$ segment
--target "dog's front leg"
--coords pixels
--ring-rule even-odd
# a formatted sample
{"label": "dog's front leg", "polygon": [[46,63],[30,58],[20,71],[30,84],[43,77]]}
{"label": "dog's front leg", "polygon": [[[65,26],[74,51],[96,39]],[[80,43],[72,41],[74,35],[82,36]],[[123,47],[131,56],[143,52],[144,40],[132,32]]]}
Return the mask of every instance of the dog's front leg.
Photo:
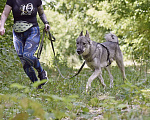
{"label": "dog's front leg", "polygon": [[101,83],[105,90],[106,87],[106,83],[105,85],[104,80],[101,73],[99,76],[98,76],[101,82]]}
{"label": "dog's front leg", "polygon": [[86,87],[86,92],[88,92],[88,90],[91,86],[91,82],[96,78],[100,75],[98,74],[101,74],[101,69],[96,69],[93,74],[92,74],[88,80]]}

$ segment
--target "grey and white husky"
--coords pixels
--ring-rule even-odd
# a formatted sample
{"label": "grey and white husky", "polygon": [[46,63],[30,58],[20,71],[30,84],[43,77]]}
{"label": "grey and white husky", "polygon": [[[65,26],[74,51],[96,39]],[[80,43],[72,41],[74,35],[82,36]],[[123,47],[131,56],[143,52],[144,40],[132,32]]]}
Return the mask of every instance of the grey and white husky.
{"label": "grey and white husky", "polygon": [[102,76],[102,68],[106,68],[106,69],[108,72],[110,79],[110,88],[113,87],[113,77],[110,71],[109,65],[110,65],[113,60],[115,60],[117,64],[121,71],[124,80],[125,78],[126,80],[125,70],[123,60],[123,55],[119,46],[118,41],[118,37],[115,35],[111,33],[105,35],[106,42],[102,43],[98,43],[90,39],[88,31],[86,31],[86,35],[84,37],[83,35],[83,31],[82,31],[76,41],[77,53],[82,56],[88,66],[94,71],[92,75],[89,78],[86,87],[86,93],[91,86],[91,83],[94,79],[98,77],[99,78],[101,82],[105,89],[106,86],[104,82],[104,80]]}

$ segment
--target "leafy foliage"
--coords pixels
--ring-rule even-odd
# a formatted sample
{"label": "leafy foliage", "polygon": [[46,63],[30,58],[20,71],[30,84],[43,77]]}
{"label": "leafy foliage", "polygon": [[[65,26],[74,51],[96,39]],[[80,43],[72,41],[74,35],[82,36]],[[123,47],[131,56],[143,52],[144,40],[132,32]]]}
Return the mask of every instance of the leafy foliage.
{"label": "leafy foliage", "polygon": [[[141,64],[135,64],[131,66],[126,66],[126,73],[128,80],[124,82],[116,65],[112,67],[112,73],[114,77],[114,88],[108,88],[104,90],[102,86],[97,79],[92,84],[92,88],[89,93],[85,93],[85,87],[87,80],[92,73],[89,69],[84,68],[80,75],[72,79],[65,79],[61,78],[55,65],[55,62],[49,41],[46,38],[44,45],[44,49],[40,60],[48,74],[49,81],[44,87],[43,91],[36,90],[36,87],[40,84],[39,80],[37,83],[31,84],[28,78],[23,71],[21,63],[13,47],[12,38],[12,24],[13,26],[12,14],[11,13],[5,25],[6,29],[6,33],[4,36],[0,36],[0,119],[8,119],[17,120],[24,118],[24,120],[31,119],[39,119],[43,120],[56,119],[141,119],[145,120],[150,119],[150,78],[149,51],[150,45],[149,41],[150,25],[149,21],[150,11],[150,2],[147,0],[73,0],[54,0],[44,4],[45,12],[50,23],[52,34],[56,37],[56,41],[54,44],[57,55],[56,56],[57,62],[62,73],[67,77],[72,75],[77,70],[71,66],[77,66],[80,64],[78,56],[74,54],[76,49],[75,45],[75,41],[81,31],[89,30],[91,39],[98,42],[104,42],[104,34],[111,31],[119,37],[119,42],[126,58],[129,58],[141,62]],[[104,70],[103,75],[106,85],[109,86],[108,74]],[[0,12],[1,14],[6,1],[6,0],[0,0]],[[38,21],[41,29],[41,34],[44,26],[40,19],[38,17]]]}
{"label": "leafy foliage", "polygon": [[[16,71],[12,70],[9,71],[9,76],[14,77],[14,79],[10,79],[10,77],[5,77],[5,81],[2,81],[0,91],[1,91],[0,98],[0,105],[1,109],[0,114],[1,117],[7,119],[13,118],[14,119],[18,119],[23,116],[26,119],[57,119],[68,118],[72,119],[81,118],[87,119],[91,118],[100,118],[97,116],[101,115],[102,118],[111,119],[132,119],[130,118],[139,119],[149,119],[149,115],[150,111],[149,107],[150,103],[149,84],[150,74],[147,74],[147,78],[145,75],[145,69],[144,71],[145,66],[142,66],[142,73],[140,73],[139,67],[135,68],[131,66],[132,67],[126,67],[126,73],[128,80],[124,84],[121,77],[121,73],[119,74],[118,68],[112,67],[112,71],[114,76],[115,82],[114,88],[107,88],[105,91],[97,79],[92,84],[92,89],[89,93],[85,93],[85,86],[88,78],[92,72],[88,69],[84,69],[80,75],[70,80],[66,80],[62,79],[54,69],[54,68],[49,69],[47,65],[43,68],[48,71],[49,82],[44,87],[44,91],[35,90],[37,85],[38,87],[39,82],[30,85],[28,78],[24,76],[23,72],[21,71],[17,73]],[[104,71],[103,74],[104,78],[107,86],[109,86],[109,82],[108,75]],[[17,66],[15,68],[18,72],[19,66]],[[68,72],[69,71],[65,70],[64,74]],[[20,75],[15,77],[13,74]],[[73,70],[69,70],[70,74]],[[65,66],[59,66],[63,68]]]}
{"label": "leafy foliage", "polygon": [[[139,58],[139,54],[141,57],[140,59],[144,59],[145,60],[149,59],[149,55],[150,45],[149,47],[150,41],[150,36],[149,35],[150,31],[149,27],[150,29],[149,17],[147,16],[150,16],[150,3],[146,0],[119,0],[121,1],[114,2],[114,1],[110,3],[110,8],[107,9],[108,12],[112,14],[115,18],[114,20],[115,20],[117,25],[120,24],[120,25],[119,26],[118,33],[121,34],[122,32],[122,36],[125,38],[126,46],[131,48],[127,50],[126,50],[129,54],[133,54],[135,59],[139,59]],[[121,24],[119,23],[123,23]]]}
{"label": "leafy foliage", "polygon": [[[138,61],[146,61],[149,59],[150,41],[149,35],[150,33],[150,25],[149,21],[150,11],[150,3],[146,0],[114,0],[110,1],[104,0],[85,1],[81,0],[71,1],[69,0],[65,1],[57,0],[46,4],[49,5],[51,9],[63,15],[68,22],[67,23],[68,27],[62,26],[63,29],[63,27],[67,28],[65,36],[61,37],[60,39],[64,38],[65,40],[68,35],[67,39],[69,40],[70,45],[68,49],[71,50],[73,42],[72,41],[77,38],[77,36],[81,30],[89,30],[92,39],[98,42],[102,42],[103,40],[104,34],[110,31],[111,31],[116,34],[120,38],[120,42],[123,46],[122,48],[127,56],[131,58],[132,57]],[[65,22],[64,24],[61,18],[61,22],[64,26]],[[53,24],[51,25],[56,27],[57,28],[58,27]],[[74,28],[73,31],[69,29]],[[70,52],[68,53],[74,53],[72,52],[68,51]]]}

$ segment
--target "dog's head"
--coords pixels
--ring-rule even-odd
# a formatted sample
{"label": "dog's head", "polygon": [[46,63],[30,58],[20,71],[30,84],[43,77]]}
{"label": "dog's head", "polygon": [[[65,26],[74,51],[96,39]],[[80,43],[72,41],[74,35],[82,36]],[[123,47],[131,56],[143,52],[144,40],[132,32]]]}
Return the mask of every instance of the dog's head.
{"label": "dog's head", "polygon": [[82,31],[76,41],[76,45],[77,49],[76,50],[79,55],[87,55],[89,53],[91,42],[91,40],[90,40],[88,31],[86,31],[86,35],[84,37],[83,35],[83,31]]}

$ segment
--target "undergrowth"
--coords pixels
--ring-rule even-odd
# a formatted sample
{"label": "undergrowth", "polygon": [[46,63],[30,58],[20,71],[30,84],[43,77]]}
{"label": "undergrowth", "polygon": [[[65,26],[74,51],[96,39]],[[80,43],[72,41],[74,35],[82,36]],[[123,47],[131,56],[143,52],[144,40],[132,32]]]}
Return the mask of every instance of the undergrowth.
{"label": "undergrowth", "polygon": [[[13,50],[9,49],[1,53],[0,66],[1,64],[0,71],[0,119],[7,120],[18,120],[22,119],[27,120],[33,120],[38,119],[42,120],[59,119],[109,119],[113,120],[128,119],[133,119],[146,120],[150,119],[150,76],[149,69],[145,70],[146,67],[150,68],[150,66],[145,66],[144,64],[141,66],[126,66],[126,70],[127,80],[123,81],[121,74],[117,66],[112,66],[111,70],[114,77],[114,87],[109,89],[109,77],[106,71],[103,71],[103,75],[107,88],[104,90],[98,79],[95,79],[92,84],[91,90],[87,93],[85,91],[85,86],[88,79],[92,72],[89,68],[84,68],[78,76],[71,79],[63,79],[59,74],[55,66],[51,67],[51,68],[43,63],[44,68],[48,73],[48,83],[44,86],[44,90],[42,91],[37,90],[36,87],[40,82],[33,84],[32,85],[30,81],[23,71],[21,63]],[[59,67],[62,72],[64,76],[68,77],[74,74],[78,69],[68,68],[65,62],[59,65]]]}

